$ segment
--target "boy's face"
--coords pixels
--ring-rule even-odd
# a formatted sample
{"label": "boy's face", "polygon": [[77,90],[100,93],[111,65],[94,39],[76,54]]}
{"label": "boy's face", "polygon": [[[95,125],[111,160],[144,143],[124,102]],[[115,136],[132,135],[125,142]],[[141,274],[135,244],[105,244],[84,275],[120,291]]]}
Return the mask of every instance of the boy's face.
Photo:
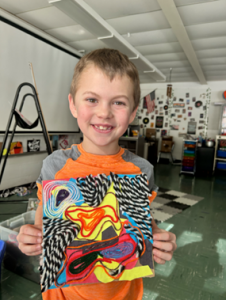
{"label": "boy's face", "polygon": [[79,80],[75,100],[69,93],[69,103],[71,112],[74,117],[77,118],[78,124],[84,136],[83,139],[83,146],[84,150],[90,153],[104,155],[116,154],[119,150],[118,141],[135,117],[137,109],[132,111],[134,103],[133,96],[133,86],[129,77],[125,76],[121,77],[118,75],[111,81],[100,69],[93,65],[89,65],[82,73]]}

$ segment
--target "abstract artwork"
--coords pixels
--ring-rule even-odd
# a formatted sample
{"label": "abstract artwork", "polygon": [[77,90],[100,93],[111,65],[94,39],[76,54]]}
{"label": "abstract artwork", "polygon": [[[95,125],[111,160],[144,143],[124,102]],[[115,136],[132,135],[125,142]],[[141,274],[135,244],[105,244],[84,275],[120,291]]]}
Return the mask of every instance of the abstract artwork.
{"label": "abstract artwork", "polygon": [[91,175],[74,179],[43,181],[43,251],[40,269],[42,292],[50,289],[66,287],[73,285],[96,283],[106,283],[114,281],[131,280],[142,277],[154,277],[154,267],[152,249],[153,240],[149,198],[153,197],[147,183],[147,175],[143,173],[138,175],[117,175],[111,172],[110,175],[100,174],[96,176]]}
{"label": "abstract artwork", "polygon": [[27,152],[33,152],[40,151],[40,140],[32,139],[34,140],[27,140]]}
{"label": "abstract artwork", "polygon": [[12,142],[10,145],[10,154],[12,155],[16,154],[20,154],[23,153],[23,147],[22,142]]}

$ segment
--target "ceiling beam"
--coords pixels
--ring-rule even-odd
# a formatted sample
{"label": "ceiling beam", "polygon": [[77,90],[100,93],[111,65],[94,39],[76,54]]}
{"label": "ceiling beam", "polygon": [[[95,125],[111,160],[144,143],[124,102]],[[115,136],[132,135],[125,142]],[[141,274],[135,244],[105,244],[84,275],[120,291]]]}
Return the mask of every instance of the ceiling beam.
{"label": "ceiling beam", "polygon": [[173,0],[158,0],[158,2],[163,12],[180,44],[184,51],[193,69],[201,84],[207,84],[204,74],[200,65],[194,49],[189,38],[186,30]]}
{"label": "ceiling beam", "polygon": [[0,8],[0,17],[1,17],[10,21],[23,28],[28,30],[42,38],[67,51],[68,52],[75,54],[76,56],[80,58],[82,55],[74,48],[61,41],[60,40],[55,38],[49,34],[30,24],[14,15]]}
{"label": "ceiling beam", "polygon": [[111,26],[94,10],[83,0],[48,0],[48,3],[56,7],[72,19],[74,20],[103,42],[110,48],[117,49],[128,56],[131,61],[135,64],[139,71],[146,72],[150,77],[155,79],[156,81],[160,80],[165,81],[167,77],[157,68],[145,57],[139,52],[121,35]]}

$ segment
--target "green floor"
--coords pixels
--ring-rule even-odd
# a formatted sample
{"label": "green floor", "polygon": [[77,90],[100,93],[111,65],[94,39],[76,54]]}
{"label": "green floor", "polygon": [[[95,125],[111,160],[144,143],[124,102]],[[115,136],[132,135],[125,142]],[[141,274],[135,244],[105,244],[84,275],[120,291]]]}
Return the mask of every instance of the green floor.
{"label": "green floor", "polygon": [[[158,186],[204,197],[202,201],[180,214],[174,216],[166,222],[159,225],[162,228],[170,230],[176,234],[178,247],[171,262],[167,263],[163,266],[159,265],[155,265],[156,273],[156,278],[144,278],[144,294],[143,299],[154,300],[214,300],[226,299],[226,176],[218,175],[211,178],[202,178],[186,176],[185,175],[179,176],[180,167],[169,165],[158,165],[155,169],[155,181]],[[3,269],[0,290],[0,300],[23,299],[32,299],[36,300],[41,299],[40,290],[38,285]],[[10,208],[10,213],[21,213],[21,210],[26,206],[25,203],[20,205],[12,204],[3,210],[4,205],[0,205],[0,216],[2,220],[13,216],[8,214]]]}

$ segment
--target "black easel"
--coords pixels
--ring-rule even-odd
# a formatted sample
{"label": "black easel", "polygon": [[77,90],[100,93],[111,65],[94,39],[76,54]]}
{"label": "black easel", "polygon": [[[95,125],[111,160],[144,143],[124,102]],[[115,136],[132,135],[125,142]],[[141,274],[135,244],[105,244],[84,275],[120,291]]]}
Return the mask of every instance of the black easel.
{"label": "black easel", "polygon": [[[50,144],[49,136],[47,131],[44,119],[42,113],[39,101],[37,95],[36,91],[33,85],[29,83],[21,83],[17,89],[16,93],[9,118],[4,137],[2,147],[0,150],[0,166],[1,168],[1,164],[2,158],[4,158],[3,164],[1,169],[0,178],[0,185],[2,180],[5,167],[7,161],[8,155],[10,148],[11,143],[13,139],[16,128],[18,126],[24,129],[31,129],[36,127],[40,121],[44,137],[46,143],[48,155],[52,153],[52,148]],[[29,126],[20,116],[15,110],[21,89],[21,88],[25,86],[29,86],[32,90],[34,94],[25,94],[22,100],[19,110],[21,113],[26,97],[28,96],[32,96],[34,100],[36,107],[38,115],[38,117],[34,123]],[[11,124],[13,119],[13,115],[15,115],[15,121],[16,119],[14,126],[8,146],[6,155],[4,156],[3,156],[3,152],[5,147],[9,132]]]}

